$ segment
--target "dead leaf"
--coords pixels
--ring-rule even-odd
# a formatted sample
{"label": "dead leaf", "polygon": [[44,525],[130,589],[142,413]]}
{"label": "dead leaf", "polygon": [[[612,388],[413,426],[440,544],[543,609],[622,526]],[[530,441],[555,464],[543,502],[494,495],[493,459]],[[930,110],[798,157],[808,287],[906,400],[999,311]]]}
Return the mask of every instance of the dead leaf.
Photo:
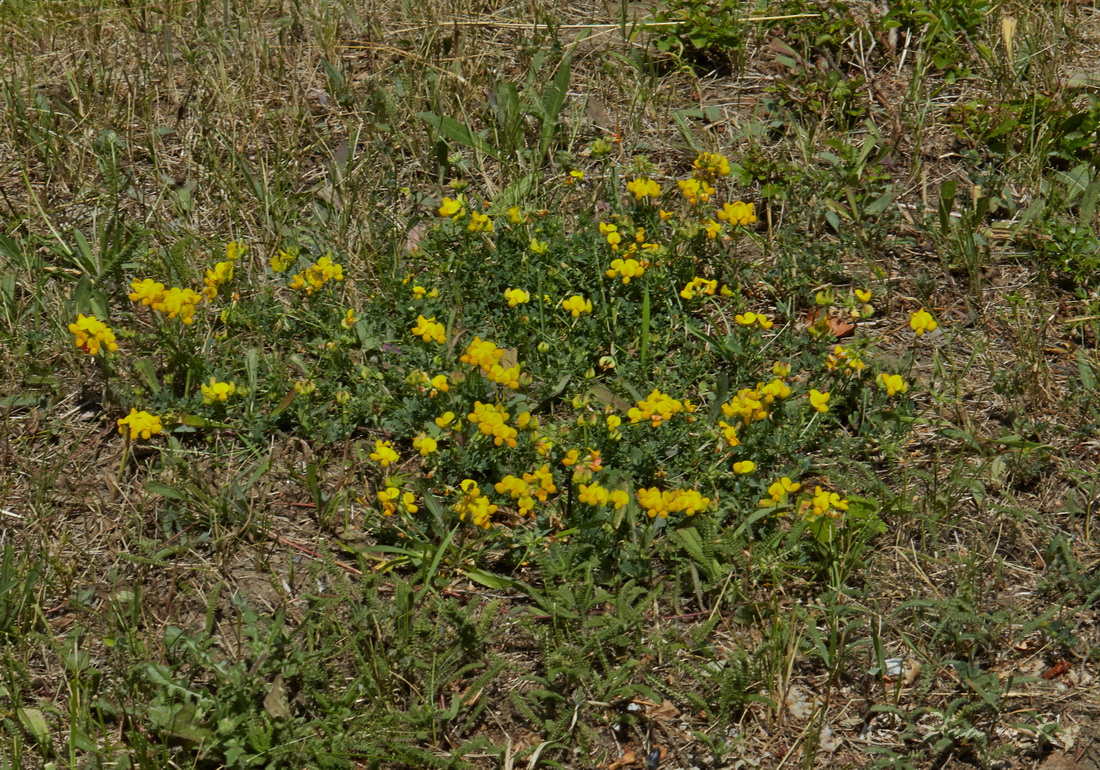
{"label": "dead leaf", "polygon": [[284,679],[282,675],[277,675],[263,701],[264,708],[271,717],[278,720],[290,720],[291,714],[287,697]]}
{"label": "dead leaf", "polygon": [[675,719],[680,716],[679,710],[669,701],[665,699],[660,706],[654,707],[649,710],[647,715],[649,718],[661,721],[667,721]]}
{"label": "dead leaf", "polygon": [[633,750],[628,749],[622,756],[620,759],[608,765],[607,770],[615,770],[635,764],[636,760],[636,756]]}
{"label": "dead leaf", "polygon": [[1050,680],[1061,676],[1069,671],[1072,665],[1067,661],[1063,659],[1058,661],[1040,675],[1044,679]]}

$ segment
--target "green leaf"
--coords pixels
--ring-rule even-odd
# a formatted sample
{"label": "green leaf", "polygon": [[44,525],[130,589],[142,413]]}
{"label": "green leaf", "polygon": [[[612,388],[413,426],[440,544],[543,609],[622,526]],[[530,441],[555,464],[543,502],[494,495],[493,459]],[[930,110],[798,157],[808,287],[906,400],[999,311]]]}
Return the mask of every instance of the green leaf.
{"label": "green leaf", "polygon": [[466,126],[447,116],[441,116],[429,111],[418,113],[420,118],[430,125],[439,136],[445,139],[474,149],[500,160],[500,154],[480,136],[473,132]]}
{"label": "green leaf", "polygon": [[37,743],[45,745],[50,744],[50,732],[48,724],[42,711],[34,708],[21,708],[15,709],[20,723],[24,729]]}
{"label": "green leaf", "polygon": [[472,581],[494,590],[507,589],[515,590],[527,594],[528,588],[524,583],[516,579],[500,575],[476,568],[459,570],[460,573]]}

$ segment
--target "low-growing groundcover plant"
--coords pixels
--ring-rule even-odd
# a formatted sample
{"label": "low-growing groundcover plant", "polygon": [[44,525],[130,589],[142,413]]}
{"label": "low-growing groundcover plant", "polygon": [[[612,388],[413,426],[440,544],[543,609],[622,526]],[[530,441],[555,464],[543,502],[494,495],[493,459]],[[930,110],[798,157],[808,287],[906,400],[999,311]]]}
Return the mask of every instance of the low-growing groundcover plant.
{"label": "low-growing groundcover plant", "polygon": [[[311,255],[297,243],[271,244],[268,258],[254,245],[229,240],[223,258],[196,272],[202,284],[174,286],[148,262],[109,298],[110,322],[81,314],[72,325],[74,356],[86,356],[129,416],[117,421],[120,433],[144,451],[123,453],[117,473],[135,483],[180,464],[182,457],[220,433],[249,445],[276,431],[344,444],[354,463],[334,498],[318,495],[317,514],[327,526],[358,533],[368,544],[350,547],[385,574],[416,570],[424,592],[442,590],[458,577],[488,588],[520,590],[557,616],[556,581],[580,566],[590,587],[661,584],[662,574],[719,580],[732,574],[724,562],[741,549],[757,548],[801,573],[802,579],[843,593],[868,539],[885,531],[877,502],[852,470],[905,438],[913,411],[907,369],[938,322],[922,307],[903,318],[908,351],[900,360],[880,355],[873,336],[858,333],[883,289],[872,282],[821,289],[813,297],[779,296],[765,288],[777,279],[758,258],[759,224],[754,204],[738,199],[725,155],[707,152],[695,157],[685,178],[671,180],[642,159],[623,169],[609,162],[555,187],[545,209],[484,199],[468,184],[430,206],[427,232],[376,279],[346,272],[340,254]],[[224,668],[202,639],[178,633],[164,643],[210,674],[194,698],[177,669],[149,667],[140,680],[162,693],[138,718],[158,740],[190,742],[200,754],[245,767],[276,755],[280,740],[298,741],[284,696],[273,688],[263,700],[242,669]],[[607,681],[630,645],[598,649],[599,667],[571,686],[594,700],[655,695],[644,677]],[[547,674],[541,704],[528,693],[515,707],[549,734],[563,729],[547,704],[573,695]],[[281,680],[319,675],[310,654],[281,648],[258,654]],[[173,526],[181,533],[241,523],[218,520],[217,503],[206,519],[187,518]],[[195,504],[194,496],[157,482],[149,490]],[[310,740],[310,751],[336,751],[334,735]],[[262,638],[255,615],[248,633]]]}

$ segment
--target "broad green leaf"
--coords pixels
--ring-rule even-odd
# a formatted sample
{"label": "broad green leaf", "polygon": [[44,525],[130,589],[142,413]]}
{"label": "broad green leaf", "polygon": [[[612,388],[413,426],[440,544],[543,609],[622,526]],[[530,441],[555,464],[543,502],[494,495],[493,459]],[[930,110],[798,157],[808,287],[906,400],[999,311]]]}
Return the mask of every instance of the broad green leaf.
{"label": "broad green leaf", "polygon": [[429,111],[418,113],[418,116],[434,129],[437,134],[444,139],[475,149],[499,160],[499,153],[481,137],[466,126],[447,116],[441,116]]}

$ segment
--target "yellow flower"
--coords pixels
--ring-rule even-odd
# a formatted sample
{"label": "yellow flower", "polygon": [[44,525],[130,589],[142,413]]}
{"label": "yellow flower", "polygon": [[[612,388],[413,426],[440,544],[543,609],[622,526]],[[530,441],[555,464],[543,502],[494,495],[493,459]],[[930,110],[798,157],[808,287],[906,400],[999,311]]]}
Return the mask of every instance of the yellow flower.
{"label": "yellow flower", "polygon": [[434,341],[438,344],[445,344],[446,340],[445,329],[443,325],[436,322],[434,317],[426,319],[423,315],[419,315],[417,324],[412,330],[413,335],[420,337],[426,342]]}
{"label": "yellow flower", "polygon": [[903,394],[907,392],[908,386],[906,382],[901,376],[896,374],[880,373],[876,379],[879,385],[887,391],[887,396],[892,397],[899,393]]}
{"label": "yellow flower", "polygon": [[163,429],[161,418],[150,413],[132,408],[130,413],[127,417],[117,420],[120,433],[131,440],[138,439],[148,439],[153,435],[160,433]]}
{"label": "yellow flower", "polygon": [[584,172],[579,170],[571,170],[565,184],[571,185],[576,182],[584,179]]}
{"label": "yellow flower", "polygon": [[748,460],[735,462],[732,467],[734,472],[741,475],[752,473],[755,469],[755,462]]}
{"label": "yellow flower", "polygon": [[722,209],[717,214],[718,218],[723,221],[727,221],[732,225],[749,226],[757,222],[757,218],[755,214],[755,208],[753,203],[744,203],[740,201],[735,201],[737,202],[724,204]]}
{"label": "yellow flower", "polygon": [[616,259],[611,262],[610,269],[606,271],[606,275],[610,278],[621,277],[623,283],[628,285],[632,278],[639,277],[645,273],[645,268],[636,260],[632,258],[626,259]]}
{"label": "yellow flower", "polygon": [[388,441],[375,440],[375,451],[369,455],[370,459],[380,464],[382,468],[387,468],[390,464],[398,462],[399,456],[393,448],[392,442]]}
{"label": "yellow flower", "polygon": [[140,302],[142,305],[151,306],[160,301],[165,290],[165,285],[148,278],[138,282],[131,283],[132,292],[127,296],[131,301]]}
{"label": "yellow flower", "polygon": [[434,423],[441,429],[445,429],[454,421],[456,416],[454,412],[448,411],[442,415],[434,419]]}
{"label": "yellow flower", "polygon": [[602,507],[606,505],[609,498],[609,491],[596,483],[588,485],[584,484],[579,484],[579,491],[578,500],[589,505]]}
{"label": "yellow flower", "polygon": [[620,510],[628,504],[630,497],[628,493],[624,490],[614,490],[609,493],[608,498],[608,502],[612,505],[614,510]]}
{"label": "yellow flower", "polygon": [[460,195],[455,199],[447,197],[443,198],[441,207],[438,210],[439,216],[450,219],[456,222],[463,217],[466,213],[464,196]]}
{"label": "yellow flower", "polygon": [[402,504],[408,514],[414,514],[420,509],[415,503],[415,495],[411,492],[405,492],[402,496]]}
{"label": "yellow flower", "polygon": [[713,240],[717,238],[722,233],[722,225],[712,220],[709,219],[703,222],[703,227],[707,238]]}
{"label": "yellow flower", "polygon": [[447,376],[442,373],[431,378],[428,382],[432,389],[429,396],[433,398],[440,392],[449,392],[449,384]]}
{"label": "yellow flower", "polygon": [[494,229],[494,221],[486,214],[475,212],[471,216],[471,220],[467,227],[468,231],[476,233],[481,232],[488,233],[492,233]]}
{"label": "yellow flower", "polygon": [[200,387],[203,397],[204,404],[209,405],[217,401],[223,403],[227,402],[228,398],[236,392],[236,385],[232,382],[218,382],[215,377],[211,377],[208,385],[203,383]]}
{"label": "yellow flower", "polygon": [[728,424],[724,421],[719,421],[719,425],[722,429],[723,437],[730,448],[739,446],[741,443],[737,434],[737,426]]}
{"label": "yellow flower", "polygon": [[673,214],[672,212],[666,211],[662,209],[659,212],[659,218],[663,221],[667,221],[672,218]]}
{"label": "yellow flower", "polygon": [[930,332],[934,331],[938,328],[938,324],[934,319],[931,314],[922,308],[922,309],[912,314],[910,320],[910,325],[918,338],[926,332]]}
{"label": "yellow flower", "polygon": [[809,393],[809,399],[812,407],[820,413],[826,413],[829,409],[828,402],[830,398],[830,393],[826,392],[820,392],[815,389],[811,389]]}
{"label": "yellow flower", "polygon": [[695,205],[701,202],[706,203],[715,192],[715,188],[706,181],[695,178],[678,181],[678,186],[682,194],[690,205]]}
{"label": "yellow flower", "polygon": [[798,491],[802,486],[798,483],[793,481],[788,477],[782,477],[771,484],[768,488],[769,498],[760,501],[761,506],[786,505],[790,495]]}
{"label": "yellow flower", "polygon": [[590,314],[592,311],[592,304],[590,300],[586,300],[582,295],[574,295],[562,301],[562,308],[571,313],[574,318],[578,318],[580,314],[585,313]]}
{"label": "yellow flower", "polygon": [[727,158],[721,154],[705,152],[699,155],[693,163],[693,167],[697,176],[702,179],[712,181],[717,177],[723,177],[731,174],[731,167]]}
{"label": "yellow flower", "polygon": [[753,325],[757,320],[755,312],[748,312],[744,314],[735,314],[735,320],[737,324],[747,326]]}
{"label": "yellow flower", "polygon": [[692,299],[699,295],[705,295],[710,296],[714,295],[717,288],[717,281],[705,279],[700,277],[695,277],[688,282],[680,292],[680,296],[685,299]]}
{"label": "yellow flower", "polygon": [[509,208],[507,212],[510,222],[515,225],[522,224],[528,221],[528,217],[526,213],[522,211],[518,204]]}
{"label": "yellow flower", "polygon": [[546,254],[549,248],[549,243],[541,241],[535,238],[531,238],[529,244],[529,248],[531,252],[538,255],[542,255]]}
{"label": "yellow flower", "polygon": [[298,250],[295,246],[287,250],[280,249],[270,260],[269,264],[272,270],[277,273],[281,273],[288,269],[298,256]]}
{"label": "yellow flower", "polygon": [[232,260],[217,263],[212,270],[210,269],[206,270],[204,280],[204,287],[202,292],[209,302],[214,300],[218,294],[218,288],[233,278],[234,274],[234,261]]}
{"label": "yellow flower", "polygon": [[789,363],[777,361],[773,363],[771,370],[776,377],[783,378],[787,377],[791,371],[791,366]]}
{"label": "yellow flower", "polygon": [[482,495],[476,481],[469,479],[464,479],[460,485],[462,496],[461,500],[454,506],[454,510],[459,513],[460,519],[464,521],[469,517],[473,524],[484,529],[488,529],[490,525],[490,518],[498,509],[497,505],[489,503],[488,499]]}
{"label": "yellow flower", "polygon": [[580,458],[580,449],[571,449],[567,451],[566,455],[562,460],[562,464],[568,467],[576,464]]}
{"label": "yellow flower", "polygon": [[661,190],[660,185],[652,179],[644,178],[639,178],[629,182],[626,185],[628,191],[634,194],[636,200],[641,201],[648,197],[654,200],[659,199]]}
{"label": "yellow flower", "polygon": [[193,323],[193,317],[197,306],[203,299],[202,295],[190,289],[182,289],[174,287],[167,290],[156,303],[152,305],[153,309],[165,314],[171,319],[179,317],[184,324],[189,325]]}
{"label": "yellow flower", "polygon": [[377,497],[383,508],[383,515],[390,516],[394,514],[397,510],[395,501],[399,499],[400,495],[400,490],[396,487],[391,486],[377,493]]}
{"label": "yellow flower", "polygon": [[870,290],[856,289],[854,293],[857,298],[860,301],[864,303],[869,303],[872,298],[872,294]]}
{"label": "yellow flower", "polygon": [[96,355],[104,348],[112,353],[118,350],[115,334],[106,324],[98,320],[94,315],[88,316],[79,313],[77,321],[69,325],[69,331],[75,335],[75,346],[92,356]]}
{"label": "yellow flower", "polygon": [[530,300],[530,296],[529,292],[519,289],[513,289],[509,288],[504,292],[504,296],[509,306],[513,308],[519,305],[528,303]]}
{"label": "yellow flower", "polygon": [[413,440],[413,447],[421,456],[425,457],[437,451],[438,447],[438,443],[435,439],[424,434],[419,434]]}
{"label": "yellow flower", "polygon": [[613,414],[606,417],[606,424],[609,431],[615,431],[622,423],[622,417]]}
{"label": "yellow flower", "polygon": [[848,509],[848,501],[842,498],[836,493],[823,490],[820,486],[816,486],[811,503],[812,510],[806,512],[806,518],[811,521],[815,520],[823,516],[827,516],[831,518],[838,518],[842,512]]}
{"label": "yellow flower", "polygon": [[341,326],[345,329],[349,329],[353,327],[358,320],[353,309],[347,309],[344,317],[341,321]]}
{"label": "yellow flower", "polygon": [[423,299],[427,293],[427,289],[421,286],[417,285],[413,287],[413,299],[418,300]]}

